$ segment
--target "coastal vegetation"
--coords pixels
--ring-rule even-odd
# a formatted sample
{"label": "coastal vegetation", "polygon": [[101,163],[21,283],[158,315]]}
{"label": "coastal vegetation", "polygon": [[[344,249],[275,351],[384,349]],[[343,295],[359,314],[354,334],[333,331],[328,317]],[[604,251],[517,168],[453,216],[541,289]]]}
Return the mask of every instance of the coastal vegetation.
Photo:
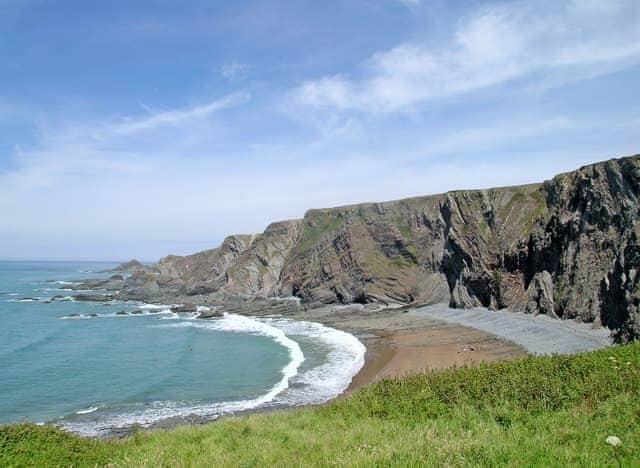
{"label": "coastal vegetation", "polygon": [[231,418],[203,426],[151,432],[137,431],[129,439],[109,441],[82,439],[54,428],[23,424],[0,426],[0,466],[299,466],[304,465],[409,466],[551,466],[568,465],[591,466],[634,466],[640,456],[640,344],[636,343],[572,356],[531,357],[381,381],[331,404],[272,414],[258,414]]}

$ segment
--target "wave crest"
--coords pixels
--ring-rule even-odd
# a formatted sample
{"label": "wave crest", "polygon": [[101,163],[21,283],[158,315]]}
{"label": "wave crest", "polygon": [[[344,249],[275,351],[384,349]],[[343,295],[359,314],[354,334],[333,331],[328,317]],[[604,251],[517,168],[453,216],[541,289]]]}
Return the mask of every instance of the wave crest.
{"label": "wave crest", "polygon": [[[206,418],[253,409],[265,406],[318,404],[336,397],[348,387],[353,377],[363,367],[366,348],[354,335],[313,322],[296,322],[288,319],[256,318],[226,313],[222,318],[211,320],[186,319],[177,323],[154,325],[163,328],[179,328],[190,327],[234,333],[245,333],[266,336],[289,350],[290,361],[281,370],[282,378],[264,394],[254,399],[199,404],[191,402],[157,401],[123,413],[104,414],[100,411],[92,412],[88,421],[68,421],[63,424],[67,429],[85,436],[98,436],[109,434],[113,429],[124,428],[136,423],[146,428],[163,419],[196,416]],[[295,337],[316,342],[328,348],[325,363],[299,372],[305,358],[302,349]]]}

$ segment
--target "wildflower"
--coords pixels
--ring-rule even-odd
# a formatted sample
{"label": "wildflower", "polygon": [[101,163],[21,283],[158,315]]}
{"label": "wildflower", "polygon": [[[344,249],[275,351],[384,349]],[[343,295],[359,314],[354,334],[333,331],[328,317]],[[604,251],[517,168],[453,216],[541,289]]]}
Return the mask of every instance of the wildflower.
{"label": "wildflower", "polygon": [[605,442],[610,445],[614,447],[620,446],[622,442],[621,441],[618,437],[611,435],[606,438]]}

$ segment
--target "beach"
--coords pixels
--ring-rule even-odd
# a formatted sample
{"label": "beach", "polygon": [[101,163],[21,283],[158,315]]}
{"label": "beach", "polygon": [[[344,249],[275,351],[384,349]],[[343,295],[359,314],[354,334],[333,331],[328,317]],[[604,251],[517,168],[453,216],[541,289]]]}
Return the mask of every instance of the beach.
{"label": "beach", "polygon": [[[294,319],[319,322],[331,327],[346,331],[356,336],[367,348],[364,367],[354,377],[343,397],[377,380],[416,374],[426,371],[524,357],[531,354],[565,354],[602,348],[611,344],[608,330],[588,324],[584,324],[547,317],[484,309],[457,310],[442,304],[423,307],[382,308],[358,305],[325,307],[298,312]],[[491,333],[487,331],[487,323],[491,324]]]}
{"label": "beach", "polygon": [[296,319],[314,321],[354,334],[367,348],[364,367],[355,376],[344,395],[347,395],[377,380],[419,373],[425,371],[526,356],[527,352],[523,347],[490,334],[472,328],[447,323],[441,320],[417,316],[411,313],[413,309],[398,309],[386,308],[378,310],[351,306],[339,306],[316,309],[297,314]]}

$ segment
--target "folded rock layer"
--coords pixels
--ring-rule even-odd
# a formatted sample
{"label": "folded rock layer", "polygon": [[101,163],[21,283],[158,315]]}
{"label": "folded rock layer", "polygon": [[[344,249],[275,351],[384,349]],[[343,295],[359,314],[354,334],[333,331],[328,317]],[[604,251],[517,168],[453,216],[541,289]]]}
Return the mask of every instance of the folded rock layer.
{"label": "folded rock layer", "polygon": [[640,266],[639,233],[640,155],[589,165],[543,183],[483,190],[458,191],[381,203],[369,203],[308,211],[303,219],[272,223],[262,234],[229,236],[219,248],[185,256],[169,256],[159,260],[154,272],[128,277],[124,294],[172,293],[202,297],[297,297],[304,303],[384,303],[423,304],[446,302],[457,308],[480,306],[544,314],[600,324],[614,330],[619,342],[640,337],[638,270]]}

